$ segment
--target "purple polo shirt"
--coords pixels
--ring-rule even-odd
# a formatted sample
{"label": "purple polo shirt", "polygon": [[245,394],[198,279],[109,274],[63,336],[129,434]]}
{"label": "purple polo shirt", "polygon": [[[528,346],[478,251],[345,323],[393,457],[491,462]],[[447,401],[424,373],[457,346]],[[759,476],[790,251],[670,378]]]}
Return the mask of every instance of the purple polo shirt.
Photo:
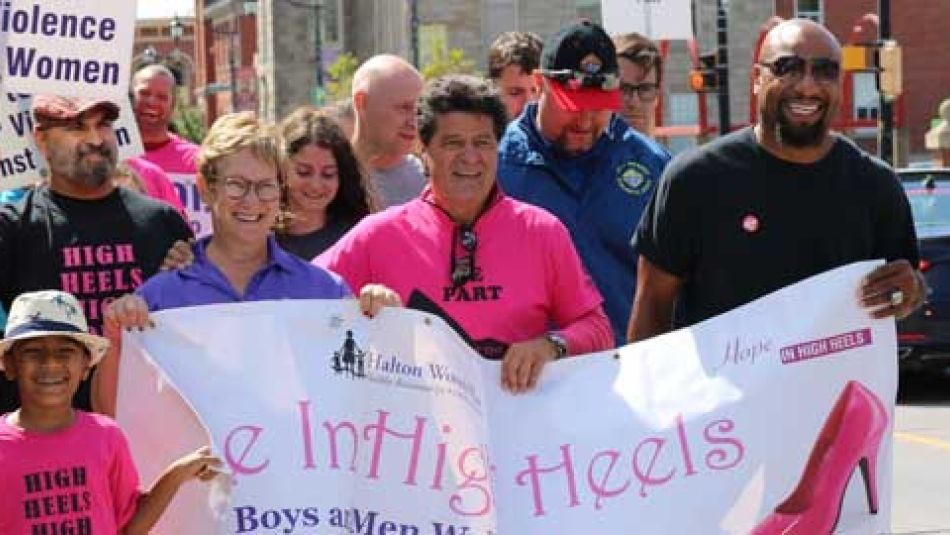
{"label": "purple polo shirt", "polygon": [[311,265],[281,248],[272,236],[267,239],[268,261],[251,279],[243,295],[239,294],[216,265],[211,262],[205,251],[212,236],[198,240],[192,248],[195,258],[192,264],[181,269],[161,272],[149,279],[135,291],[147,302],[150,311],[210,304],[249,301],[293,299],[337,299],[351,297],[352,293],[341,277],[331,271]]}

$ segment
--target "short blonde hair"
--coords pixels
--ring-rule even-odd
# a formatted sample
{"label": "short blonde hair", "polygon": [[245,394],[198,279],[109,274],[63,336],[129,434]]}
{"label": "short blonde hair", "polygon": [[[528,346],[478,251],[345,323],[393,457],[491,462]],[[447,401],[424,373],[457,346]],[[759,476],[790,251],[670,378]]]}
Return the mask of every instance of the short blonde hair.
{"label": "short blonde hair", "polygon": [[223,115],[216,120],[205,137],[198,156],[198,171],[209,185],[215,182],[218,177],[217,164],[223,159],[249,148],[254,156],[278,169],[279,180],[283,184],[283,175],[279,172],[283,164],[281,142],[274,126],[259,120],[254,113],[249,111]]}

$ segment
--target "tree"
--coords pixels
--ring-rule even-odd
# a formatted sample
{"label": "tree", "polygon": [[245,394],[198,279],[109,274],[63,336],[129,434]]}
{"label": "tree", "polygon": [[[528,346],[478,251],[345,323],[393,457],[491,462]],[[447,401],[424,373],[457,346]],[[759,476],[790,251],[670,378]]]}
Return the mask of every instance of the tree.
{"label": "tree", "polygon": [[179,135],[196,144],[201,144],[204,138],[205,134],[204,120],[202,111],[199,106],[191,106],[185,105],[183,97],[176,99],[175,111],[172,118],[172,129]]}
{"label": "tree", "polygon": [[341,100],[345,100],[351,96],[353,76],[359,65],[359,60],[352,54],[348,52],[339,55],[327,69],[327,71],[332,80],[327,84],[327,100],[331,102]]}
{"label": "tree", "polygon": [[430,80],[448,74],[476,74],[474,61],[466,57],[464,51],[459,48],[453,48],[449,49],[444,38],[440,37],[432,43],[432,55],[431,59],[422,69],[422,75],[425,80]]}

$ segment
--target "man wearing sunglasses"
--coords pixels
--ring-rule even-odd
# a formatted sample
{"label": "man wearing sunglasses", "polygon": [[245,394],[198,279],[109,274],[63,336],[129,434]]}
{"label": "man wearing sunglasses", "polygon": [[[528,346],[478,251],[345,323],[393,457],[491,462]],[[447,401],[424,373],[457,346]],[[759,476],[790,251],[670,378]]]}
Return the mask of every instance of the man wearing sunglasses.
{"label": "man wearing sunglasses", "polygon": [[583,267],[564,226],[549,213],[506,196],[496,185],[497,144],[507,122],[506,110],[493,84],[481,78],[454,74],[431,81],[420,99],[418,124],[424,160],[429,170],[429,184],[418,198],[363,219],[315,262],[343,276],[350,285],[382,284],[396,291],[408,307],[442,316],[482,356],[502,361],[501,384],[511,392],[523,392],[533,387],[546,363],[557,358],[607,349],[614,345],[609,324],[601,306],[602,300]]}
{"label": "man wearing sunglasses", "polygon": [[[93,333],[102,333],[104,307],[114,299],[136,288],[158,270],[169,247],[177,240],[191,238],[191,229],[173,207],[128,189],[116,187],[114,180],[118,147],[113,125],[119,114],[119,106],[107,100],[38,95],[33,99],[34,135],[38,148],[48,163],[46,173],[47,182],[31,189],[17,203],[0,207],[0,303],[8,309],[15,297],[23,292],[57,288],[77,296]],[[15,384],[0,378],[0,414],[16,409]],[[87,410],[91,408],[89,380],[82,382],[74,399],[74,406]]]}
{"label": "man wearing sunglasses", "polygon": [[550,37],[542,49],[541,68],[533,75],[541,90],[539,101],[528,105],[520,117],[509,125],[499,146],[499,181],[506,193],[518,199],[544,208],[557,216],[568,229],[582,259],[604,299],[616,343],[623,344],[636,280],[637,255],[630,243],[641,215],[669,158],[668,153],[654,141],[635,131],[612,112],[622,107],[616,50],[608,35],[598,26],[587,20],[566,27]]}
{"label": "man wearing sunglasses", "polygon": [[918,262],[916,238],[907,200],[892,170],[829,128],[837,111],[840,98],[840,45],[829,31],[812,21],[797,19],[778,24],[766,35],[754,73],[759,119],[755,126],[724,136],[673,162],[667,170],[637,232],[637,245],[641,254],[638,286],[628,336],[633,342],[709,318],[818,273],[856,261],[883,258],[888,262],[868,275],[857,296],[874,317],[907,316],[922,303],[924,286],[920,273],[914,269]]}

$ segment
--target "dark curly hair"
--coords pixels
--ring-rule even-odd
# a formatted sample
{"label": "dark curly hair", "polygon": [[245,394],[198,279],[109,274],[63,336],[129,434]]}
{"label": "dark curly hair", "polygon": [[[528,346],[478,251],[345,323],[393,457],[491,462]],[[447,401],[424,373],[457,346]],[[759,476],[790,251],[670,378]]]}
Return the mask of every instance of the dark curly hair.
{"label": "dark curly hair", "polygon": [[491,118],[496,141],[500,140],[507,124],[506,108],[500,98],[498,92],[489,81],[475,76],[458,74],[453,74],[440,77],[428,83],[420,99],[417,113],[419,135],[423,145],[428,145],[436,133],[437,115],[453,112],[464,112],[485,115]]}
{"label": "dark curly hair", "polygon": [[287,160],[309,145],[315,145],[330,151],[336,161],[339,179],[339,189],[337,194],[327,207],[327,219],[355,222],[378,209],[367,175],[363,171],[350,144],[339,125],[325,112],[310,106],[303,106],[296,109],[283,119],[280,125],[280,132],[283,142],[284,155]]}

